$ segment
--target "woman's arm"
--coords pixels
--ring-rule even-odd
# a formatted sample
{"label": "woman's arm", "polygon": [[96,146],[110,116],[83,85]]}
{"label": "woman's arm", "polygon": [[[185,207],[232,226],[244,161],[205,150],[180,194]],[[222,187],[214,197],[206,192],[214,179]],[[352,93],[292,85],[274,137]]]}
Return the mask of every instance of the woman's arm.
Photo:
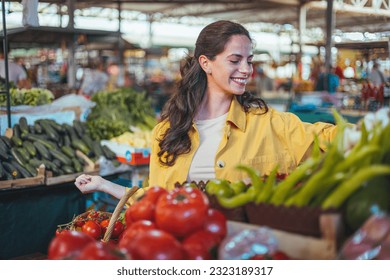
{"label": "woman's arm", "polygon": [[125,187],[122,186],[111,182],[105,179],[100,176],[93,176],[85,174],[83,174],[76,178],[75,183],[76,187],[83,193],[99,192],[104,192],[109,194],[113,196],[118,199],[120,199],[125,193]]}

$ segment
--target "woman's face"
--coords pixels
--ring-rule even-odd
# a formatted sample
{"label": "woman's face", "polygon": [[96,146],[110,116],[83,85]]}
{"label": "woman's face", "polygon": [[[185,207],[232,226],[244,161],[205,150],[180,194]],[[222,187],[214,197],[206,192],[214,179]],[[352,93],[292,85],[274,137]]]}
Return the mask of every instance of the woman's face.
{"label": "woman's face", "polygon": [[240,95],[244,93],[246,85],[253,71],[252,62],[253,57],[252,50],[252,44],[249,38],[244,35],[233,35],[227,43],[223,52],[217,55],[214,60],[209,61],[207,78],[208,84],[208,89],[210,93],[219,92],[226,94],[230,94]]}

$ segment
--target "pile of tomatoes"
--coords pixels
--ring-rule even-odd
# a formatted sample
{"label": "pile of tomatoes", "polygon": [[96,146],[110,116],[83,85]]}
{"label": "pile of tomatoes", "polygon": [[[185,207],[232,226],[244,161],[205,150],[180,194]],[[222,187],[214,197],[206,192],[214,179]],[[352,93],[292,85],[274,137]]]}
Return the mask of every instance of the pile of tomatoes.
{"label": "pile of tomatoes", "polygon": [[[67,231],[74,230],[83,232],[92,237],[93,239],[98,240],[102,239],[108,227],[111,215],[110,213],[92,210],[78,216],[71,222],[67,224],[58,226],[56,231],[56,235],[62,234]],[[124,231],[125,227],[124,223],[120,220],[117,220],[112,231],[110,238],[114,240],[118,239],[121,233]]]}
{"label": "pile of tomatoes", "polygon": [[[226,218],[222,213],[209,207],[209,202],[206,195],[198,189],[189,187],[177,188],[171,191],[158,187],[152,187],[132,205],[125,211],[125,229],[120,233],[116,242],[104,242],[97,241],[101,235],[97,239],[98,234],[92,234],[92,230],[72,231],[65,231],[56,236],[50,243],[48,253],[49,259],[122,259],[155,260],[184,259],[193,260],[216,259],[216,254],[219,245],[227,233]],[[81,228],[87,224],[86,222]]]}

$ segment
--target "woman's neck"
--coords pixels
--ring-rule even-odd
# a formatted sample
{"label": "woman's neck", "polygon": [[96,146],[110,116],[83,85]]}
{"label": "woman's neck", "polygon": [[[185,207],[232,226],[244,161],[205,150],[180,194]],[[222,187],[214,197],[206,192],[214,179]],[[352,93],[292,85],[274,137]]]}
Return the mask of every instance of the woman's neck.
{"label": "woman's neck", "polygon": [[213,119],[218,117],[227,113],[230,107],[231,102],[233,97],[233,95],[229,95],[229,96],[224,95],[212,94],[206,93],[206,94],[199,110],[196,116],[196,120],[202,120]]}

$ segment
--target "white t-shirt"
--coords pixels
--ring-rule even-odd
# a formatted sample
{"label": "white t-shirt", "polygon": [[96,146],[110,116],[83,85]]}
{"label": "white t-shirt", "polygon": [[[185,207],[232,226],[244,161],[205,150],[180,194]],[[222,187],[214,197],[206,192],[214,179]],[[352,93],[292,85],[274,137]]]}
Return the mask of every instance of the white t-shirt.
{"label": "white t-shirt", "polygon": [[[23,67],[16,63],[9,61],[8,63],[9,81],[15,82],[14,83],[16,86],[20,80],[24,80],[27,78],[27,74]],[[0,76],[5,79],[5,69],[4,60],[2,59],[0,59]]]}
{"label": "white t-shirt", "polygon": [[227,117],[227,113],[223,115],[213,119],[196,121],[195,124],[199,132],[200,144],[198,148],[193,157],[189,172],[187,179],[188,182],[194,181],[198,182],[203,180],[205,182],[208,180],[215,178],[215,156],[223,135],[223,131]]}
{"label": "white t-shirt", "polygon": [[106,86],[109,79],[108,75],[105,72],[94,69],[86,69],[84,74],[83,81],[81,87],[82,92],[86,95],[91,96],[97,92],[100,91],[104,90]]}

